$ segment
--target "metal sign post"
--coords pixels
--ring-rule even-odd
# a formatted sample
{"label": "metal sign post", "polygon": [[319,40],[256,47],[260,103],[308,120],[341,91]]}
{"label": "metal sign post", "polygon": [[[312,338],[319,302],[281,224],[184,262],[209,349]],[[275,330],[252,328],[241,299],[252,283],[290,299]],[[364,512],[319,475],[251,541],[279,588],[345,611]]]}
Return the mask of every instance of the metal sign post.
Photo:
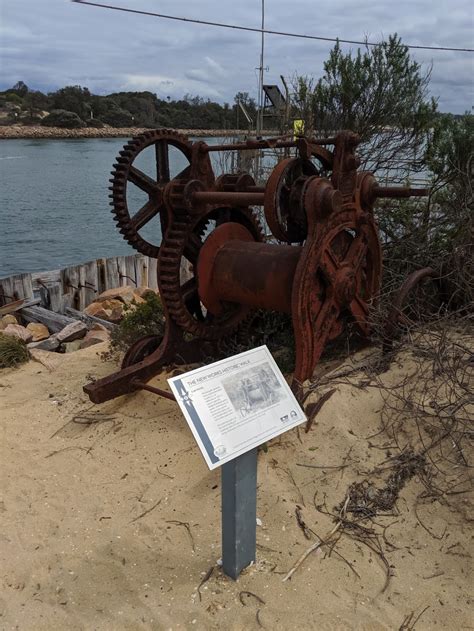
{"label": "metal sign post", "polygon": [[222,465],[221,471],[222,491],[222,551],[223,571],[235,581],[238,577],[242,570],[256,560],[256,508],[257,486],[257,449],[253,449]]}

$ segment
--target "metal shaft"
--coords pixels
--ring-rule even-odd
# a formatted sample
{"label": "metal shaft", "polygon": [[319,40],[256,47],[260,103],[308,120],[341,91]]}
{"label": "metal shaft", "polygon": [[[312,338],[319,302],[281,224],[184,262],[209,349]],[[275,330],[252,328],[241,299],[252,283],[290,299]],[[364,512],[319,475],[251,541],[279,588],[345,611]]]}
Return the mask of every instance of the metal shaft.
{"label": "metal shaft", "polygon": [[406,187],[389,187],[375,186],[373,189],[373,193],[376,197],[383,198],[407,198],[416,196],[419,197],[424,197],[429,195],[429,189],[417,189]]}
{"label": "metal shaft", "polygon": [[237,192],[215,191],[200,191],[193,193],[192,200],[199,203],[222,204],[234,206],[263,205],[264,203],[264,193],[258,192]]}

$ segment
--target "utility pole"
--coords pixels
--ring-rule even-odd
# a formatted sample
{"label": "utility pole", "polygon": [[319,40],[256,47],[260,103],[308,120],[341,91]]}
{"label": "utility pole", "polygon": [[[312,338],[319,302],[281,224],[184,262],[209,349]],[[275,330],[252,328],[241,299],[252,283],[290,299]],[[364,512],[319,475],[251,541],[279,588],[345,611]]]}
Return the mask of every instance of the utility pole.
{"label": "utility pole", "polygon": [[258,102],[257,100],[258,111],[256,129],[257,136],[261,135],[263,127],[263,92],[264,70],[264,39],[265,17],[265,7],[264,0],[261,0],[261,27],[262,31],[261,36],[261,47],[259,71],[258,92]]}

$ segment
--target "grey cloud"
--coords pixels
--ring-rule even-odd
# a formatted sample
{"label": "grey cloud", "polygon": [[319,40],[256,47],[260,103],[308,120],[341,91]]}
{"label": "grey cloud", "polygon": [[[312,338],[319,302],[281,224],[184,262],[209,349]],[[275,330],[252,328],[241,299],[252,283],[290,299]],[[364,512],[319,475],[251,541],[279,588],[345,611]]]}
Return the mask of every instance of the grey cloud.
{"label": "grey cloud", "polygon": [[[164,20],[77,5],[65,0],[16,0],[2,5],[0,36],[1,87],[5,89],[21,78],[32,87],[51,91],[66,84],[80,83],[101,94],[122,89],[151,90],[162,96],[182,97],[187,92],[224,101],[231,101],[237,90],[245,90],[255,95],[257,82],[255,69],[259,61],[260,35]],[[434,3],[430,0],[397,0],[360,0],[356,3],[351,0],[274,0],[266,3],[266,23],[268,28],[351,39],[363,39],[366,35],[375,41],[396,31],[406,43],[437,45],[470,46],[472,41],[472,10],[470,0],[453,0],[449,3]],[[426,51],[412,51],[413,56],[427,69],[433,59],[431,91],[439,99],[440,109],[462,112],[472,104],[472,55],[465,53],[433,53]],[[259,27],[260,21],[260,3],[256,0],[227,3],[210,0],[195,2],[179,0],[115,0],[118,4],[151,11]],[[270,82],[278,82],[280,73],[290,77],[295,72],[319,77],[332,43],[267,36],[265,63],[271,69],[264,77]],[[352,47],[343,45],[345,51]]]}

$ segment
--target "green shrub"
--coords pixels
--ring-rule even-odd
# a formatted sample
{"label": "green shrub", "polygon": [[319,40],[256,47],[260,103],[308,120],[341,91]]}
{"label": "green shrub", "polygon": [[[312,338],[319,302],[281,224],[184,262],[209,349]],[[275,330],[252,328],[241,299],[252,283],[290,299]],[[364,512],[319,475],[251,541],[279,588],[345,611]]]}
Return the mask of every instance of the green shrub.
{"label": "green shrub", "polygon": [[85,124],[82,120],[76,113],[65,110],[54,110],[41,121],[41,125],[49,127],[59,127],[72,129],[85,127]]}
{"label": "green shrub", "polygon": [[29,357],[28,351],[25,342],[18,338],[0,333],[0,368],[12,367],[28,361]]}
{"label": "green shrub", "polygon": [[114,109],[108,112],[101,116],[101,121],[113,127],[128,127],[133,126],[134,122],[134,118],[130,112],[119,107],[115,105]]}
{"label": "green shrub", "polygon": [[164,332],[164,320],[163,309],[160,298],[156,293],[151,290],[143,295],[145,302],[140,304],[133,303],[128,307],[124,317],[118,326],[112,331],[111,336],[110,350],[112,357],[116,357],[127,350],[134,342],[143,337],[149,335],[155,335],[162,336]]}
{"label": "green shrub", "polygon": [[90,119],[86,121],[86,126],[92,128],[102,128],[104,127],[104,123],[98,119]]}

